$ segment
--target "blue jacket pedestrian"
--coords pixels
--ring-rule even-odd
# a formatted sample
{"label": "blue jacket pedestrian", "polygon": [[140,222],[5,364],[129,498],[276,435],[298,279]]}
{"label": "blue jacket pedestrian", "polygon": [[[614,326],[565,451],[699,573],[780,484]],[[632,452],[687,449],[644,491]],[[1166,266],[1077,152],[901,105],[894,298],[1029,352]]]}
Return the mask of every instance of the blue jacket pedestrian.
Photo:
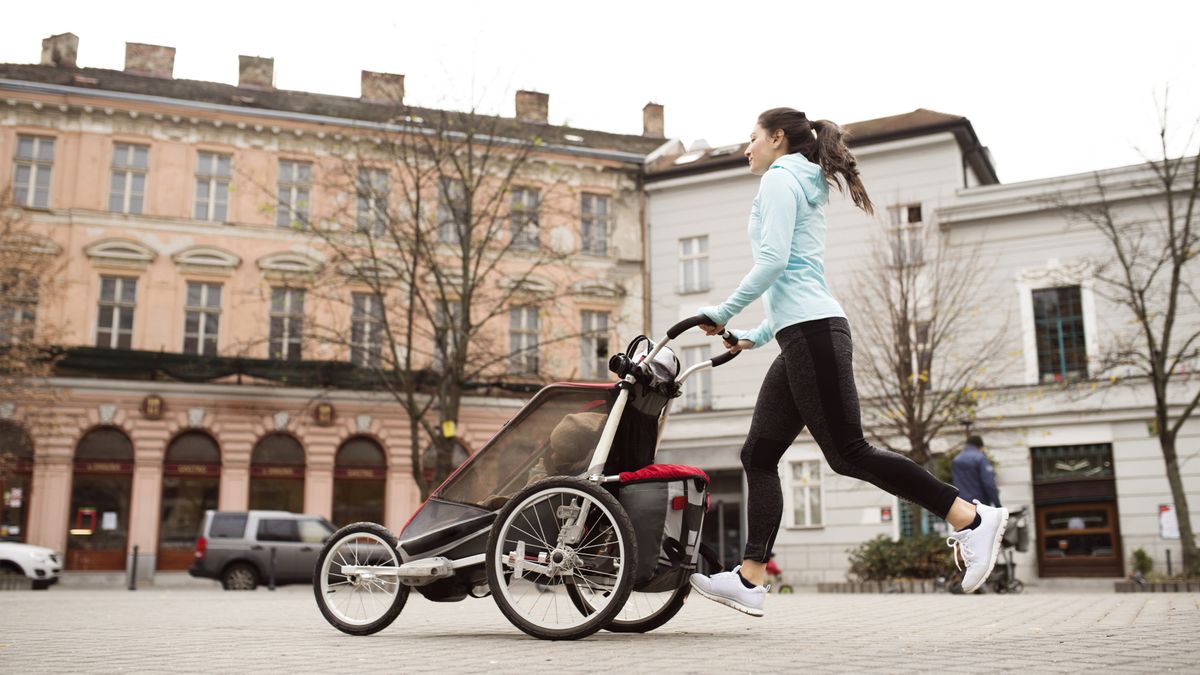
{"label": "blue jacket pedestrian", "polygon": [[993,467],[990,461],[982,451],[984,444],[982,438],[973,434],[968,438],[963,450],[954,459],[951,466],[952,484],[959,489],[959,496],[968,502],[977,498],[981,504],[997,507],[1001,505]]}

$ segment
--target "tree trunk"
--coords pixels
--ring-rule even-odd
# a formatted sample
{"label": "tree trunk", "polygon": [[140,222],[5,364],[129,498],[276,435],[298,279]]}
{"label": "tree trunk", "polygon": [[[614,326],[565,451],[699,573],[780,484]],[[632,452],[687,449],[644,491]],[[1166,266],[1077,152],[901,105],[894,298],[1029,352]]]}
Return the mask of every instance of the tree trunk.
{"label": "tree trunk", "polygon": [[1183,559],[1182,563],[1185,574],[1189,576],[1200,576],[1200,560],[1198,560],[1194,535],[1190,520],[1190,514],[1187,497],[1180,472],[1176,451],[1174,434],[1164,429],[1160,434],[1160,443],[1166,467],[1166,471],[1173,498],[1179,528]]}

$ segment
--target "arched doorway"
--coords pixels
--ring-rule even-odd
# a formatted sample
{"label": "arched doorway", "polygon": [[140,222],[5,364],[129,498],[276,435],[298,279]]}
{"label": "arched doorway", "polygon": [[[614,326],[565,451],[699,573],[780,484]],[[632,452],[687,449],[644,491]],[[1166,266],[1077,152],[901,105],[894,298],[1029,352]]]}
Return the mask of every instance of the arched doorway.
{"label": "arched doorway", "polygon": [[157,563],[158,570],[184,570],[190,566],[194,557],[194,545],[206,510],[217,508],[221,465],[219,448],[215,440],[205,432],[189,431],[176,437],[167,448],[163,468],[162,505]]}
{"label": "arched doorway", "polygon": [[11,422],[0,422],[0,541],[26,541],[33,465],[33,442],[23,428]]}
{"label": "arched doorway", "polygon": [[259,440],[252,453],[250,480],[249,509],[279,510],[299,513],[303,511],[305,467],[305,455],[303,447],[293,436],[281,433],[272,433]]}
{"label": "arched doorway", "polygon": [[340,527],[354,522],[365,521],[383,524],[386,477],[386,463],[384,451],[376,441],[365,437],[355,437],[346,441],[338,450],[335,462],[332,517],[334,524]]}
{"label": "arched doorway", "polygon": [[95,428],[83,436],[77,445],[74,461],[66,561],[66,570],[125,570],[134,457],[132,443],[126,435],[115,428]]}

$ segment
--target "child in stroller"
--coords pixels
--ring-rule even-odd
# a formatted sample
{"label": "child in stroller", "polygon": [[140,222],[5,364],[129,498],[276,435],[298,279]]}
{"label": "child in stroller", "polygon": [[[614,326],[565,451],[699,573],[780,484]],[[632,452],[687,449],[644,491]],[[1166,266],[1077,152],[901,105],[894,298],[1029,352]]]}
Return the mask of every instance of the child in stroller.
{"label": "child in stroller", "polygon": [[[525,487],[550,476],[566,475],[570,476],[577,475],[584,471],[603,430],[607,415],[595,412],[579,412],[565,415],[561,421],[551,431],[546,452],[528,474]],[[492,494],[488,496],[484,503],[486,509],[499,509],[509,501],[509,496]]]}

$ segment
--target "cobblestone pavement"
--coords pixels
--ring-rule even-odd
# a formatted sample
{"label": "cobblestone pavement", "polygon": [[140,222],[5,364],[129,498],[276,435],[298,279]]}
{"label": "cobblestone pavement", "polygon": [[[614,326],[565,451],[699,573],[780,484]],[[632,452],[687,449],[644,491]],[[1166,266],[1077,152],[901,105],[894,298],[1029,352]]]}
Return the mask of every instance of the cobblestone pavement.
{"label": "cobblestone pavement", "polygon": [[212,589],[141,589],[137,591],[57,588],[44,592],[0,592],[0,672],[391,672],[753,672],[1004,672],[1076,672],[1087,669],[1109,672],[1200,672],[1200,594],[1030,594],[1015,596],[885,595],[797,595],[769,597],[766,618],[754,619],[694,596],[675,619],[655,632],[639,635],[598,634],[578,642],[543,642],[525,636],[506,622],[490,598],[445,604],[432,603],[414,594],[395,624],[373,637],[343,635],[324,622],[307,587],[287,587],[274,592],[233,593]]}

